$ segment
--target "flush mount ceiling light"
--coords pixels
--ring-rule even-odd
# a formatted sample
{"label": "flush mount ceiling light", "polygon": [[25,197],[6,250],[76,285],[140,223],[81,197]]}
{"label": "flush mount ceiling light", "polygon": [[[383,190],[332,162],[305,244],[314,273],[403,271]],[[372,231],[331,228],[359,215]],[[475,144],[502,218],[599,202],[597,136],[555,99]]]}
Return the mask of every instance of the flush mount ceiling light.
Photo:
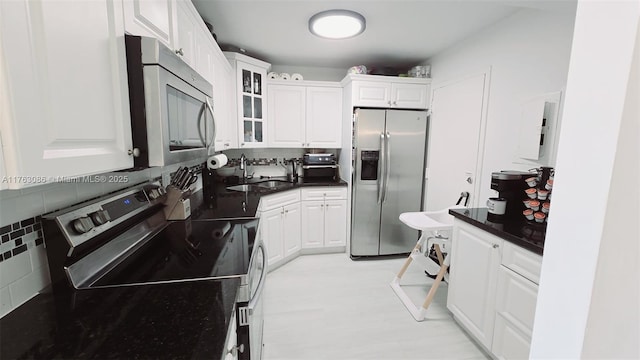
{"label": "flush mount ceiling light", "polygon": [[366,26],[365,18],[360,14],[356,12],[348,10],[340,10],[336,9],[321,12],[316,14],[309,19],[309,28],[310,32],[317,36],[332,39],[344,39],[356,36],[363,32]]}

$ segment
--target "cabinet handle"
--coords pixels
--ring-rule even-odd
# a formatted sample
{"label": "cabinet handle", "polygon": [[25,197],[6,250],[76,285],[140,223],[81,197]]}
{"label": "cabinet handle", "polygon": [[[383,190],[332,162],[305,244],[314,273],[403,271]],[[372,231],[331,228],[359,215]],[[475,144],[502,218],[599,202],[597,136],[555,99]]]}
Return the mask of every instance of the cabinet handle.
{"label": "cabinet handle", "polygon": [[177,50],[175,50],[175,52],[176,54],[182,56],[184,56],[184,53],[182,48],[181,48]]}
{"label": "cabinet handle", "polygon": [[499,247],[499,245],[497,244],[493,244],[493,246],[492,246],[494,249]]}
{"label": "cabinet handle", "polygon": [[396,106],[397,106],[397,105],[396,101],[393,101],[393,105]]}
{"label": "cabinet handle", "polygon": [[288,210],[285,210],[285,214],[288,214]]}
{"label": "cabinet handle", "polygon": [[245,145],[244,141],[242,144],[241,142],[241,146],[245,146]]}
{"label": "cabinet handle", "polygon": [[324,204],[322,204],[319,206],[324,207]]}

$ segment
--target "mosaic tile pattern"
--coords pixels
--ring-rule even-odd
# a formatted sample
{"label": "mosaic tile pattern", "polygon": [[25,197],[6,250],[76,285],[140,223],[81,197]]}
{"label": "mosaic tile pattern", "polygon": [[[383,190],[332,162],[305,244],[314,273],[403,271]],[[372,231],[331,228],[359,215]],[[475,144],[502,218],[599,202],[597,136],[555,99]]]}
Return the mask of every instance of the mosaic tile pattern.
{"label": "mosaic tile pattern", "polygon": [[39,246],[44,245],[41,219],[40,215],[35,217],[28,218],[10,225],[3,226],[0,230],[0,262],[1,262],[26,251],[34,246]]}

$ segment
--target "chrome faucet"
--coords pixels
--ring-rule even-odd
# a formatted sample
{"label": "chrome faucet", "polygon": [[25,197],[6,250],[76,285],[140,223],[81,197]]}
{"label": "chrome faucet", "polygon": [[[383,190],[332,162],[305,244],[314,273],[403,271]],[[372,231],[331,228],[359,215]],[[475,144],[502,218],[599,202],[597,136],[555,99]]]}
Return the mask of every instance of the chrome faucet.
{"label": "chrome faucet", "polygon": [[246,158],[244,154],[241,154],[240,163],[240,170],[242,170],[242,182],[244,183],[247,177],[247,169]]}

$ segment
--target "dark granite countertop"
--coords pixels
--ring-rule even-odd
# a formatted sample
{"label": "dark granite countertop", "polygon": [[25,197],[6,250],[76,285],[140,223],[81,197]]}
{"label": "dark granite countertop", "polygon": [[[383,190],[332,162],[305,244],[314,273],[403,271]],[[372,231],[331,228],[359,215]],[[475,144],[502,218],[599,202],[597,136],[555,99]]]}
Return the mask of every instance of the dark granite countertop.
{"label": "dark granite countertop", "polygon": [[[334,182],[308,181],[301,178],[299,182],[295,183],[284,183],[279,187],[270,189],[253,186],[251,191],[246,192],[230,190],[226,190],[230,185],[219,183],[212,188],[203,189],[192,194],[190,198],[191,204],[191,220],[197,220],[220,219],[243,218],[254,218],[256,214],[261,196],[264,196],[299,188],[325,186],[348,186],[345,181]],[[274,177],[267,179],[253,179],[245,184],[253,185],[272,180],[285,181],[286,177]]]}
{"label": "dark granite countertop", "polygon": [[224,359],[226,338],[240,282],[237,278],[224,279],[84,290],[54,295],[50,288],[19,307],[0,320],[0,359],[30,358],[98,359],[186,359],[201,358]]}
{"label": "dark granite countertop", "polygon": [[501,222],[487,218],[489,214],[487,208],[471,208],[469,209],[450,209],[448,212],[456,218],[475,226],[514,244],[538,254],[543,255],[544,242],[546,233],[546,223],[541,224],[531,223],[523,219],[513,220],[506,220]]}
{"label": "dark granite countertop", "polygon": [[[219,279],[81,290],[70,292],[53,292],[50,287],[0,319],[0,359],[29,358],[47,358],[82,359],[90,358],[119,359],[164,358],[177,359],[210,358],[214,359],[223,358],[227,332],[231,319],[240,282],[238,278]],[[289,183],[274,189],[253,187],[249,192],[229,191],[226,184],[217,184],[212,188],[198,191],[191,195],[192,220],[233,219],[254,218],[261,197],[293,189],[314,186],[346,186],[346,182],[313,182],[301,180],[297,183]],[[273,180],[283,180],[284,178],[258,179],[250,183]]]}

